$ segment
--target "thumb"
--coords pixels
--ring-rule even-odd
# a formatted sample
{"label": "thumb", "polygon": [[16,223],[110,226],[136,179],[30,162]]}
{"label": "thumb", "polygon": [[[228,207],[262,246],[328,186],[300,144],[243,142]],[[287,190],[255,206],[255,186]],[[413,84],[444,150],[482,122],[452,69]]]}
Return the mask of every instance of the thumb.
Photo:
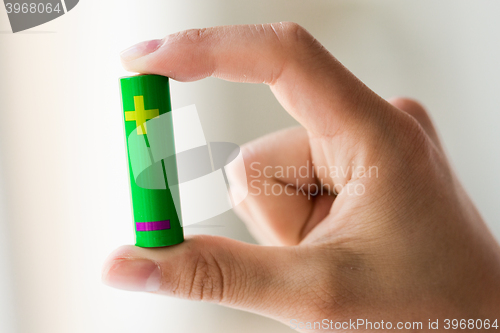
{"label": "thumb", "polygon": [[103,269],[103,282],[113,287],[127,290],[152,292],[187,299],[206,301],[263,314],[281,319],[288,305],[297,301],[297,293],[292,292],[300,285],[294,278],[298,274],[293,274],[294,262],[298,263],[299,255],[296,247],[269,247],[249,244],[221,237],[207,236],[195,236],[176,246],[151,249],[128,246],[121,247],[110,255]]}

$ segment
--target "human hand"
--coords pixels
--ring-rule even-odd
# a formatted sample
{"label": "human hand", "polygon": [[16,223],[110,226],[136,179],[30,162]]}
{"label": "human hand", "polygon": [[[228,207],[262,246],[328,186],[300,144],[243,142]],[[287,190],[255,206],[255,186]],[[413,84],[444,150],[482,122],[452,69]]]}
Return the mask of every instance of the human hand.
{"label": "human hand", "polygon": [[[187,238],[184,243],[172,247],[152,249],[123,246],[110,255],[103,271],[103,282],[118,288],[164,294],[182,298],[212,302],[261,314],[290,325],[290,321],[311,322],[327,319],[340,322],[360,318],[376,321],[407,322],[422,321],[426,330],[428,319],[500,318],[500,249],[451,169],[429,117],[420,104],[407,99],[384,100],[369,89],[335,59],[323,46],[301,27],[291,22],[265,25],[230,26],[180,32],[165,39],[140,43],[122,54],[123,67],[134,72],[164,75],[180,81],[192,81],[210,76],[232,81],[268,84],[280,103],[302,126],[269,135],[241,147],[249,179],[234,170],[229,175],[234,188],[248,183],[250,194],[236,209],[254,236],[270,246],[251,245],[225,238],[199,235]],[[302,167],[310,171],[305,177],[286,170],[298,170]]]}

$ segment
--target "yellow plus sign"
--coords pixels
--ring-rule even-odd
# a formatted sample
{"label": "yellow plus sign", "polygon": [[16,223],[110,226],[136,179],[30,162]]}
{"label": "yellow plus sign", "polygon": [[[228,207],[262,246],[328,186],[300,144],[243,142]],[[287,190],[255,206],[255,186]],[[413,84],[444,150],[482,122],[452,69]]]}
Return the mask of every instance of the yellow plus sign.
{"label": "yellow plus sign", "polygon": [[135,111],[125,111],[125,121],[136,121],[137,129],[137,134],[140,135],[147,134],[146,126],[145,122],[149,119],[155,118],[155,117],[159,116],[159,110],[155,109],[145,110],[144,107],[144,100],[143,96],[134,96],[134,103]]}

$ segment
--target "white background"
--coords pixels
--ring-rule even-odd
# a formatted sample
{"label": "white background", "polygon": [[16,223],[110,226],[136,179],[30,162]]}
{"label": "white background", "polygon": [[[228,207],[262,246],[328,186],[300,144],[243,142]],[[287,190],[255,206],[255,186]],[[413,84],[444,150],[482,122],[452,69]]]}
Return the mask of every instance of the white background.
{"label": "white background", "polygon": [[[500,3],[496,1],[395,1],[202,0],[162,1],[158,0],[114,1],[82,0],[73,10],[56,20],[22,33],[11,34],[5,9],[0,7],[0,281],[0,331],[29,333],[128,332],[287,332],[290,328],[258,316],[213,305],[110,289],[100,283],[100,268],[107,254],[119,245],[133,242],[133,237],[118,78],[124,75],[118,59],[119,51],[139,41],[161,37],[179,30],[217,25],[295,21],[303,25],[364,82],[383,97],[405,95],[419,99],[427,106],[438,128],[454,167],[496,236],[500,239],[500,39]],[[172,97],[174,109],[196,103],[208,141],[228,141],[241,144],[275,130],[293,125],[293,121],[274,99],[267,86],[230,83],[211,78],[195,83],[172,83]],[[187,230],[187,234],[200,233],[218,234],[246,241],[252,241],[243,225],[231,211]]]}

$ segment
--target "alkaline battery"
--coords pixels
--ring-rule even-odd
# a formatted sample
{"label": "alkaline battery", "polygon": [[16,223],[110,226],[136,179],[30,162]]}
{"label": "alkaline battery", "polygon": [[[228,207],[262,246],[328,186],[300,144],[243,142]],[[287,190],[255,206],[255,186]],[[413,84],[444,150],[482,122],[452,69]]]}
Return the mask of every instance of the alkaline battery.
{"label": "alkaline battery", "polygon": [[[160,247],[173,245],[183,242],[184,238],[179,205],[180,199],[178,191],[177,171],[175,161],[175,147],[173,125],[171,118],[171,107],[169,81],[167,77],[156,75],[138,75],[120,78],[121,93],[123,109],[131,193],[131,198],[136,238],[136,246],[145,247]],[[153,153],[161,150],[171,152],[168,161],[163,159],[155,160]],[[162,122],[162,126],[154,126],[156,119],[163,118],[169,120]],[[162,139],[160,143],[154,137]],[[154,142],[156,146],[152,147]]]}

